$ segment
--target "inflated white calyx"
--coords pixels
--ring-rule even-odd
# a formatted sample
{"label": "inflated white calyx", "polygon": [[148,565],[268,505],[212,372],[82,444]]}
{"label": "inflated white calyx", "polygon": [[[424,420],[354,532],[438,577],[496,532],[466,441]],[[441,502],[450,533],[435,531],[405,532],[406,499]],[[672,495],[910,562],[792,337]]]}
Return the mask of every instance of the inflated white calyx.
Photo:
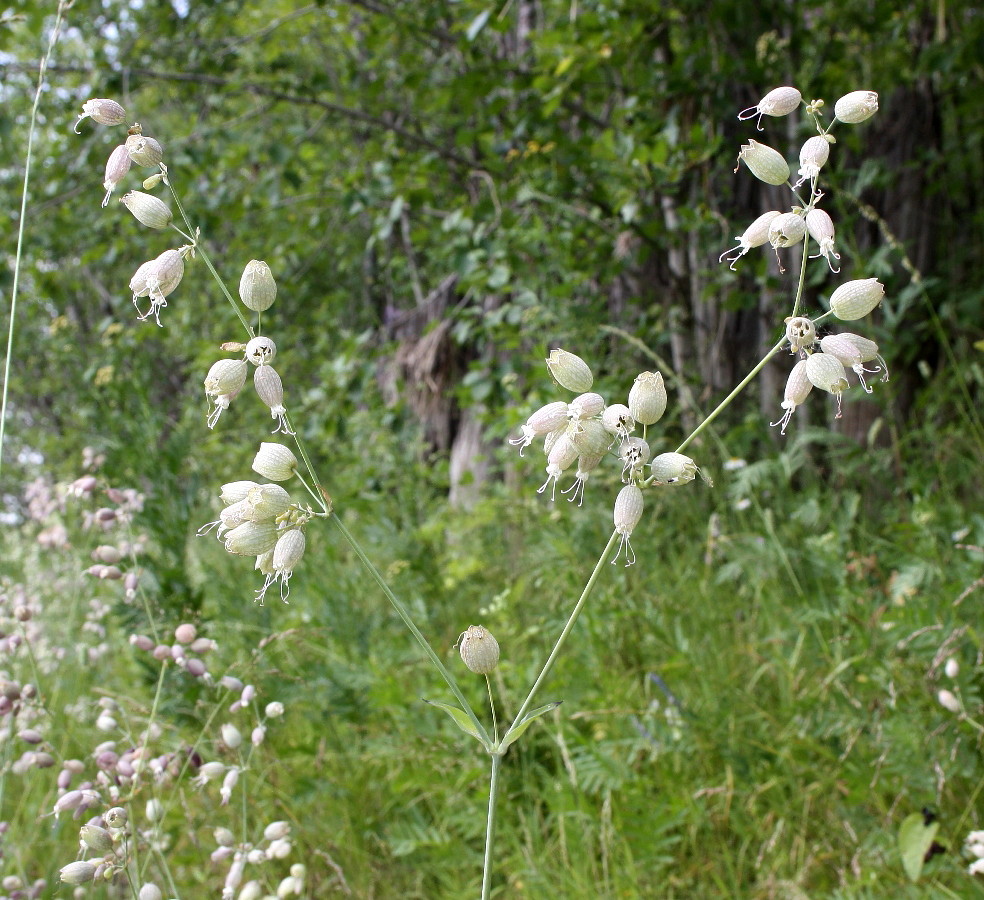
{"label": "inflated white calyx", "polygon": [[[882,380],[887,380],[887,369],[882,358],[878,354],[878,348],[875,343],[858,335],[848,334],[835,334],[826,336],[820,340],[821,351],[835,357],[846,367],[850,367],[858,375],[860,383],[867,393],[872,393],[872,389],[865,381],[865,374],[875,374],[883,371]],[[862,363],[877,359],[882,364],[870,369],[865,367]]]}
{"label": "inflated white calyx", "polygon": [[835,105],[835,118],[847,124],[857,124],[873,116],[878,109],[878,94],[872,91],[862,90],[850,92],[838,99]]}
{"label": "inflated white calyx", "polygon": [[288,435],[295,434],[288,422],[286,409],[283,402],[284,393],[281,379],[278,373],[269,365],[264,364],[257,367],[254,371],[254,386],[259,397],[271,409],[271,417],[277,420],[277,426],[272,433],[281,432]]}
{"label": "inflated white calyx", "polygon": [[615,564],[619,557],[624,552],[626,566],[633,565],[636,561],[636,557],[631,545],[631,535],[641,518],[644,508],[644,498],[641,490],[636,484],[628,484],[622,488],[617,496],[613,512],[613,518],[615,530],[619,537],[619,544],[611,563]]}
{"label": "inflated white calyx", "polygon": [[806,375],[815,387],[833,394],[837,401],[837,410],[835,418],[840,418],[842,414],[842,403],[843,393],[849,386],[844,366],[835,356],[822,352],[815,352],[806,359]]}
{"label": "inflated white calyx", "polygon": [[725,251],[719,258],[719,263],[726,257],[729,261],[729,267],[734,271],[736,262],[751,249],[766,244],[769,239],[769,229],[773,220],[781,214],[778,210],[771,210],[761,215],[753,221],[743,234],[735,237],[739,242],[737,246]]}
{"label": "inflated white calyx", "polygon": [[807,359],[801,359],[796,363],[788,376],[784,392],[784,398],[781,404],[784,414],[775,422],[771,423],[771,426],[780,426],[781,434],[784,434],[787,427],[796,408],[803,403],[811,391],[813,386],[806,373]]}
{"label": "inflated white calyx", "polygon": [[565,432],[555,441],[548,455],[548,464],[546,468],[547,478],[543,485],[537,490],[538,495],[544,493],[548,486],[551,486],[551,501],[555,501],[556,487],[560,477],[578,458],[579,452],[569,434]]}
{"label": "inflated white calyx", "polygon": [[559,348],[551,351],[546,361],[547,366],[552,376],[559,385],[575,393],[580,394],[590,391],[593,383],[593,376],[590,368],[582,358],[568,351]]}
{"label": "inflated white calyx", "polygon": [[656,482],[663,485],[681,485],[693,481],[700,471],[692,458],[674,451],[660,454],[652,460],[651,473]]}
{"label": "inflated white calyx", "polygon": [[744,110],[738,114],[738,119],[742,121],[757,117],[756,129],[762,131],[761,118],[765,115],[779,117],[787,115],[798,108],[803,98],[799,90],[790,86],[784,86],[770,90],[755,106]]}
{"label": "inflated white calyx", "polygon": [[742,145],[738,158],[739,162],[743,161],[754,176],[766,183],[774,185],[783,185],[790,179],[790,170],[788,164],[782,154],[770,147],[750,139],[747,144]]}
{"label": "inflated white calyx", "polygon": [[510,439],[509,443],[520,447],[520,456],[536,437],[548,434],[567,424],[568,418],[568,404],[561,401],[555,401],[540,408],[530,416],[522,427],[522,433],[520,437]]}
{"label": "inflated white calyx", "polygon": [[833,222],[828,213],[821,209],[815,208],[807,212],[805,219],[808,230],[811,236],[818,244],[818,253],[813,255],[809,258],[817,258],[822,257],[826,259],[832,273],[839,273],[840,269],[839,265],[835,265],[835,261],[839,261],[840,255],[834,251],[835,233]]}
{"label": "inflated white calyx", "polygon": [[639,374],[635,379],[629,393],[627,406],[632,417],[636,423],[646,426],[656,424],[662,417],[665,411],[667,403],[667,393],[661,373],[645,371]]}
{"label": "inflated white calyx", "polygon": [[254,259],[247,264],[241,277],[239,292],[241,300],[249,309],[260,312],[264,311],[272,305],[277,295],[277,285],[269,267],[264,261]]}
{"label": "inflated white calyx", "polygon": [[864,317],[879,305],[884,295],[884,286],[875,278],[868,278],[849,281],[839,286],[830,297],[829,303],[831,311],[840,319],[844,321],[853,321]]}
{"label": "inflated white calyx", "polygon": [[472,625],[459,637],[458,648],[462,661],[472,673],[486,675],[491,673],[497,665],[500,657],[500,648],[494,636],[481,625]]}
{"label": "inflated white calyx", "polygon": [[207,424],[210,429],[214,428],[222,412],[227,409],[231,401],[241,390],[244,386],[248,370],[247,361],[240,359],[222,359],[213,364],[204,381],[205,394],[210,407],[207,413]]}
{"label": "inflated white calyx", "polygon": [[287,447],[281,444],[272,442],[262,442],[252,464],[252,469],[260,475],[272,481],[279,482],[288,480],[297,473],[298,462],[293,452]]}
{"label": "inflated white calyx", "polygon": [[802,350],[811,350],[816,341],[816,328],[814,322],[807,317],[799,316],[795,317],[789,317],[785,320],[786,328],[786,337],[790,344],[790,351],[794,354]]}

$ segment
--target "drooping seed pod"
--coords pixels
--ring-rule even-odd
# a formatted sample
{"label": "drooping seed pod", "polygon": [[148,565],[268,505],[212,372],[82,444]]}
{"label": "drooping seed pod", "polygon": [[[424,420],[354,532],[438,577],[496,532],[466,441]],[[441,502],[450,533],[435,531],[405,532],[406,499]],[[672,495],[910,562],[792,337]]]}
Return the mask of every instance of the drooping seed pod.
{"label": "drooping seed pod", "polygon": [[653,459],[651,466],[651,473],[656,482],[662,485],[680,485],[688,483],[694,480],[699,471],[693,459],[681,453],[675,452],[668,452],[659,455]]}
{"label": "drooping seed pod", "polygon": [[543,485],[536,492],[541,495],[552,483],[551,501],[555,501],[556,486],[561,475],[577,460],[579,453],[570,435],[565,431],[553,444],[547,457],[548,463],[546,468],[547,478]]}
{"label": "drooping seed pod", "polygon": [[131,164],[131,160],[125,145],[120,145],[113,150],[106,164],[103,186],[106,192],[101,205],[104,209],[107,206],[112,193],[129,171]]}
{"label": "drooping seed pod", "polygon": [[820,135],[809,138],[803,145],[799,155],[800,167],[798,171],[800,178],[793,187],[798,187],[805,181],[814,179],[819,175],[819,171],[829,158],[830,144],[836,139],[831,135]]}
{"label": "drooping seed pod", "polygon": [[627,407],[632,417],[637,423],[647,426],[655,424],[660,420],[665,411],[667,403],[667,394],[661,373],[646,372],[638,374],[629,393]]}
{"label": "drooping seed pod", "polygon": [[822,351],[835,357],[846,367],[850,366],[857,375],[865,392],[872,393],[872,389],[866,382],[864,377],[865,373],[872,374],[882,371],[881,366],[870,369],[864,367],[863,363],[868,360],[863,360],[862,346],[859,342],[864,342],[874,346],[874,354],[868,359],[877,359],[877,345],[857,335],[841,334],[826,335],[820,342]]}
{"label": "drooping seed pod", "polygon": [[269,442],[262,442],[252,464],[252,469],[263,477],[276,482],[287,481],[296,474],[298,467],[298,462],[292,451],[287,447],[281,444]]}
{"label": "drooping seed pod", "polygon": [[791,353],[795,354],[802,350],[810,350],[816,342],[816,328],[814,322],[807,317],[799,316],[795,317],[789,317],[785,320],[786,328],[786,337],[790,344]]}
{"label": "drooping seed pod", "polygon": [[644,498],[641,490],[636,484],[628,484],[621,489],[616,499],[613,512],[614,529],[619,536],[619,544],[611,563],[615,564],[619,557],[624,552],[627,567],[636,563],[636,557],[631,545],[631,535],[641,519],[644,508]]}
{"label": "drooping seed pod", "polygon": [[141,167],[147,167],[159,165],[163,159],[163,148],[156,139],[142,134],[131,134],[127,139],[125,146],[132,162]]}
{"label": "drooping seed pod", "polygon": [[622,404],[612,404],[605,409],[602,415],[602,423],[606,430],[620,442],[625,440],[635,428],[635,421],[628,407]]}
{"label": "drooping seed pod", "polygon": [[838,99],[835,105],[835,118],[846,124],[857,124],[873,116],[878,109],[878,94],[872,91],[861,90],[851,92]]}
{"label": "drooping seed pod", "polygon": [[259,397],[271,409],[271,417],[277,420],[278,424],[273,433],[281,432],[288,435],[295,434],[288,422],[286,409],[283,403],[283,388],[281,378],[272,366],[263,364],[254,369],[254,386]]}
{"label": "drooping seed pod", "polygon": [[214,427],[224,409],[228,408],[229,403],[243,388],[248,370],[247,361],[240,359],[221,359],[212,365],[204,381],[204,385],[207,401],[215,407],[207,412],[207,424],[210,429]]}
{"label": "drooping seed pod", "polygon": [[234,555],[249,556],[257,556],[273,549],[277,541],[278,533],[277,526],[272,522],[255,523],[246,521],[230,530],[225,538],[225,549]]}
{"label": "drooping seed pod", "polygon": [[785,116],[797,109],[802,100],[800,91],[794,87],[782,86],[771,90],[761,99],[757,105],[744,110],[738,114],[737,118],[742,121],[757,117],[756,129],[762,131],[761,120],[763,115],[778,117]]}
{"label": "drooping seed pod", "polygon": [[265,262],[253,259],[247,264],[241,277],[239,288],[239,294],[242,301],[249,309],[259,312],[267,310],[275,301],[277,294],[277,286],[269,267]]}
{"label": "drooping seed pod", "polygon": [[578,394],[590,391],[593,383],[593,376],[590,368],[585,361],[576,355],[560,348],[551,351],[546,363],[551,374],[557,383],[568,390]]}
{"label": "drooping seed pod", "polygon": [[961,705],[959,700],[954,693],[947,689],[941,689],[937,695],[938,703],[952,713],[957,714],[961,712]]}
{"label": "drooping seed pod", "polygon": [[834,315],[844,321],[854,321],[864,317],[879,305],[884,295],[884,286],[875,278],[868,278],[849,281],[841,285],[834,291],[829,300],[829,306]]}
{"label": "drooping seed pod", "polygon": [[788,164],[782,154],[770,147],[750,139],[747,144],[742,145],[738,158],[739,162],[743,161],[754,176],[766,183],[774,185],[783,185],[790,179],[790,170]]}
{"label": "drooping seed pod", "polygon": [[783,435],[796,408],[803,403],[812,390],[813,386],[806,373],[807,359],[801,359],[795,364],[788,377],[781,406],[785,413],[775,422],[771,423],[772,428],[778,424]]}
{"label": "drooping seed pod", "polygon": [[82,120],[88,117],[98,124],[109,126],[121,125],[125,120],[125,110],[119,103],[111,99],[103,98],[95,98],[86,101],[82,106],[83,112],[79,116],[74,129],[78,135],[78,126]]}
{"label": "drooping seed pod", "polygon": [[510,445],[519,446],[521,457],[526,447],[530,445],[535,437],[547,434],[567,424],[568,418],[568,404],[561,401],[555,401],[542,407],[531,415],[522,427],[520,436],[509,440]]}
{"label": "drooping seed pod", "polygon": [[462,660],[468,669],[475,674],[487,675],[495,669],[498,663],[500,655],[500,649],[496,640],[490,632],[481,625],[471,625],[459,638],[458,648]]}
{"label": "drooping seed pod", "polygon": [[806,234],[807,226],[803,216],[790,212],[779,215],[771,222],[769,230],[769,241],[774,249],[789,247],[801,241]]}
{"label": "drooping seed pod", "polygon": [[276,357],[277,350],[275,342],[270,338],[266,336],[253,337],[246,345],[245,350],[246,359],[255,366],[270,365]]}
{"label": "drooping seed pod", "polygon": [[122,197],[121,201],[140,223],[148,227],[159,230],[169,227],[173,217],[171,211],[164,202],[152,195],[139,191],[130,191]]}
{"label": "drooping seed pod", "polygon": [[835,260],[840,260],[840,255],[834,251],[835,231],[833,223],[829,215],[823,209],[815,208],[807,212],[805,219],[808,231],[818,245],[820,251],[809,258],[824,257],[827,261],[830,269],[834,274],[839,273],[840,267],[835,267]]}
{"label": "drooping seed pod", "polygon": [[[751,249],[765,244],[769,239],[769,229],[773,220],[780,215],[779,211],[771,210],[756,218],[743,234],[735,237],[740,242],[737,246],[726,251],[718,257],[720,262],[727,256],[730,268],[734,271],[734,264]],[[733,253],[732,257],[726,255]]]}
{"label": "drooping seed pod", "polygon": [[605,407],[604,398],[599,394],[592,392],[585,392],[574,398],[568,406],[567,415],[573,424],[600,415]]}

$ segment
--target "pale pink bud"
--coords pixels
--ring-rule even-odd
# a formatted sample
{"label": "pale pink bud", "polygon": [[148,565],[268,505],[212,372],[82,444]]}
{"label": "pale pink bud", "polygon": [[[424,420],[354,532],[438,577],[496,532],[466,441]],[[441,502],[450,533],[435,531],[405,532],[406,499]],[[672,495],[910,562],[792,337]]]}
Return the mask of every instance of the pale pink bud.
{"label": "pale pink bud", "polygon": [[264,364],[257,367],[254,372],[254,386],[259,397],[271,409],[271,417],[277,420],[278,424],[273,433],[281,432],[288,435],[294,434],[287,420],[287,415],[283,400],[283,387],[279,374],[269,365]]}
{"label": "pale pink bud", "polygon": [[280,482],[288,480],[295,475],[298,467],[297,459],[291,450],[283,445],[270,442],[262,442],[253,462],[252,469],[262,476],[272,481]]}
{"label": "pale pink bud", "polygon": [[754,176],[766,183],[774,185],[783,185],[790,179],[790,169],[782,154],[772,148],[753,140],[749,140],[747,144],[743,144],[738,157],[738,161],[743,161]]}
{"label": "pale pink bud", "polygon": [[823,210],[815,208],[807,212],[805,219],[809,233],[817,243],[819,247],[819,252],[810,258],[824,257],[827,261],[830,269],[833,273],[839,273],[840,267],[835,267],[835,260],[840,260],[840,255],[834,251],[835,231],[833,223],[829,215]]}
{"label": "pale pink bud", "polygon": [[878,109],[878,94],[872,91],[862,90],[848,93],[837,100],[835,107],[835,118],[847,124],[857,124],[873,116]]}
{"label": "pale pink bud", "polygon": [[648,426],[657,423],[665,412],[667,401],[667,394],[661,373],[647,372],[638,374],[629,393],[627,405],[631,416],[637,423]]}
{"label": "pale pink bud", "polygon": [[819,174],[820,170],[829,158],[830,144],[836,139],[831,135],[820,135],[809,138],[803,145],[799,155],[800,167],[798,171],[800,178],[793,187],[798,187],[805,181],[815,179]]}
{"label": "pale pink bud", "polygon": [[190,623],[183,623],[176,627],[174,634],[177,642],[181,644],[190,644],[197,637],[197,631],[194,625]]}
{"label": "pale pink bud", "polygon": [[831,311],[840,319],[844,321],[853,321],[864,317],[879,305],[884,295],[884,286],[875,278],[869,278],[849,281],[839,286],[830,297],[829,303]]}
{"label": "pale pink bud", "polygon": [[253,746],[260,746],[265,738],[266,730],[263,726],[259,726],[254,727],[251,733],[251,742]]}
{"label": "pale pink bud", "polygon": [[617,496],[614,507],[613,516],[615,530],[620,539],[616,553],[611,562],[615,563],[624,550],[626,567],[632,565],[636,562],[636,557],[631,545],[630,538],[642,515],[644,508],[644,498],[641,490],[636,484],[628,484],[622,488]]}
{"label": "pale pink bud", "polygon": [[245,358],[255,366],[267,365],[271,364],[276,357],[277,350],[275,342],[271,338],[264,336],[259,336],[251,339],[245,346]]}
{"label": "pale pink bud", "polygon": [[103,186],[106,192],[101,207],[106,207],[113,192],[119,183],[126,175],[130,169],[131,159],[124,144],[114,149],[109,158],[106,165]]}
{"label": "pale pink bud", "polygon": [[43,737],[40,732],[35,729],[24,729],[18,733],[18,738],[28,744],[35,745],[42,743]]}
{"label": "pale pink bud", "polygon": [[548,369],[555,380],[560,386],[579,394],[590,391],[593,383],[593,376],[590,368],[585,361],[578,356],[560,348],[551,351],[546,361]]}
{"label": "pale pink bud", "polygon": [[97,562],[105,564],[114,564],[119,562],[124,556],[116,547],[108,545],[101,545],[91,552],[91,557]]}
{"label": "pale pink bud", "polygon": [[520,447],[520,455],[522,455],[525,448],[531,444],[535,437],[545,435],[558,429],[567,423],[569,411],[568,404],[561,401],[555,401],[544,406],[532,414],[522,428],[522,433],[520,437],[511,439],[509,443]]}
{"label": "pale pink bud", "polygon": [[80,115],[75,126],[75,133],[78,133],[78,125],[84,118],[88,117],[98,124],[112,126],[122,124],[125,120],[125,110],[119,103],[111,99],[101,98],[95,98],[85,102],[82,107],[83,111]]}
{"label": "pale pink bud", "polygon": [[122,197],[121,201],[140,223],[148,227],[159,230],[169,227],[173,217],[171,212],[165,203],[152,195],[138,191],[130,191]]}
{"label": "pale pink bud", "polygon": [[788,86],[776,88],[768,92],[759,102],[756,106],[744,110],[738,114],[738,119],[743,121],[757,116],[757,129],[761,131],[761,119],[763,115],[778,117],[784,116],[796,110],[801,102],[801,94],[798,89]]}
{"label": "pale pink bud", "polygon": [[125,146],[132,161],[139,166],[146,167],[159,165],[163,158],[163,150],[159,142],[153,138],[139,134],[131,134],[127,139]]}
{"label": "pale pink bud", "polygon": [[807,231],[806,223],[803,217],[795,213],[790,212],[781,214],[771,221],[769,232],[769,241],[774,249],[785,248],[802,241]]}
{"label": "pale pink bud", "polygon": [[195,658],[189,658],[185,665],[185,669],[192,677],[201,677],[205,675],[207,668],[205,664],[202,660]]}
{"label": "pale pink bud", "polygon": [[[781,215],[780,211],[773,210],[765,213],[756,218],[743,234],[735,237],[740,242],[737,246],[726,251],[720,255],[719,262],[723,260],[727,255],[731,267],[733,271],[735,262],[753,248],[761,246],[769,240],[769,228],[774,219]],[[732,257],[727,254],[734,254]]]}
{"label": "pale pink bud", "polygon": [[478,625],[472,625],[459,637],[459,652],[462,660],[468,669],[473,673],[486,675],[494,670],[498,663],[500,654],[499,646],[493,635],[482,626]]}
{"label": "pale pink bud", "polygon": [[789,317],[785,320],[786,328],[786,337],[790,344],[791,353],[796,353],[805,349],[811,349],[816,342],[816,328],[814,322],[807,317],[797,316],[799,317]]}
{"label": "pale pink bud", "polygon": [[245,267],[239,286],[239,294],[242,301],[249,309],[260,312],[264,311],[272,305],[277,295],[277,286],[269,267],[264,261],[252,260]]}

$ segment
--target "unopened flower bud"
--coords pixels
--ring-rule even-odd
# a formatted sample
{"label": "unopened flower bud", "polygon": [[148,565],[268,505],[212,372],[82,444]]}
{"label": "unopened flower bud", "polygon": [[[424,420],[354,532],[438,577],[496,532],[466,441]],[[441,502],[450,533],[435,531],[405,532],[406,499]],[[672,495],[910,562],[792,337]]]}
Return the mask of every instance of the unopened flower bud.
{"label": "unopened flower bud", "polygon": [[622,488],[617,496],[614,507],[613,518],[615,530],[619,537],[619,543],[618,548],[611,562],[615,563],[624,550],[626,566],[633,565],[637,559],[631,545],[631,535],[641,518],[644,508],[644,498],[641,490],[636,484],[628,484]]}
{"label": "unopened flower bud", "polygon": [[147,882],[143,884],[139,891],[137,900],[163,900],[163,894],[160,888],[155,884]]}
{"label": "unopened flower bud", "polygon": [[937,695],[938,702],[946,709],[951,712],[956,714],[961,712],[961,706],[960,702],[953,692],[946,689],[941,689]]}
{"label": "unopened flower bud", "polygon": [[81,827],[80,832],[80,840],[84,845],[100,854],[105,854],[113,850],[113,840],[108,830],[99,826],[92,824],[86,824]]}
{"label": "unopened flower bud", "polygon": [[636,376],[628,397],[628,408],[631,416],[637,423],[648,426],[657,423],[665,412],[667,401],[667,396],[661,373],[655,373],[646,371]]}
{"label": "unopened flower bud", "polygon": [[861,90],[848,93],[840,98],[835,105],[835,118],[847,124],[856,124],[864,121],[874,115],[878,108],[878,94],[872,91]]}
{"label": "unopened flower bud", "polygon": [[[773,220],[781,214],[779,211],[773,210],[763,214],[754,220],[742,235],[736,236],[739,243],[736,247],[727,250],[719,256],[719,262],[727,257],[730,264],[729,268],[734,269],[734,263],[751,249],[765,244],[769,239],[769,229]],[[726,256],[733,253],[733,256]]]}
{"label": "unopened flower bud", "polygon": [[593,383],[593,376],[590,368],[584,360],[572,353],[559,348],[551,351],[546,361],[549,371],[557,383],[568,390],[578,394],[590,391]]}
{"label": "unopened flower bud", "polygon": [[82,107],[83,111],[76,122],[75,133],[78,133],[78,125],[84,118],[88,117],[98,124],[109,126],[121,125],[125,120],[125,110],[119,103],[111,99],[103,98],[95,98],[85,102]]}
{"label": "unopened flower bud", "polygon": [[789,247],[801,241],[806,234],[807,228],[804,218],[796,213],[789,212],[781,214],[771,221],[769,232],[769,240],[774,249]]}
{"label": "unopened flower bud", "polygon": [[106,192],[101,205],[104,209],[108,204],[111,195],[119,183],[126,175],[130,169],[131,161],[125,145],[120,145],[113,150],[106,164],[103,186]]}
{"label": "unopened flower bud", "polygon": [[278,820],[267,825],[264,830],[264,839],[271,842],[277,840],[282,839],[288,836],[290,832],[290,824],[285,821]]}
{"label": "unopened flower bud", "polygon": [[239,292],[241,300],[249,309],[260,312],[267,310],[275,301],[277,294],[277,286],[269,267],[265,262],[258,260],[251,260],[245,267],[239,286]]}
{"label": "unopened flower bud", "polygon": [[807,317],[798,316],[785,319],[786,327],[786,337],[790,344],[791,353],[796,353],[805,349],[811,349],[816,342],[816,327],[812,320]]}
{"label": "unopened flower bud", "polygon": [[806,374],[811,383],[816,387],[832,394],[837,398],[837,413],[835,418],[840,418],[843,391],[847,389],[849,385],[843,364],[834,356],[823,352],[815,352],[806,359]]}
{"label": "unopened flower bud", "polygon": [[221,736],[224,743],[231,749],[237,749],[242,743],[242,735],[236,726],[231,723],[226,723],[221,726]]}
{"label": "unopened flower bud", "polygon": [[803,145],[799,155],[800,167],[798,171],[800,179],[793,187],[798,187],[805,181],[811,180],[817,177],[821,168],[829,158],[830,143],[835,140],[832,135],[820,135],[809,138]]}
{"label": "unopened flower bud", "polygon": [[790,179],[790,169],[782,154],[772,148],[753,140],[749,140],[747,144],[743,144],[738,157],[739,161],[743,161],[755,177],[768,184],[777,185],[785,184]]}
{"label": "unopened flower bud", "polygon": [[829,303],[831,311],[840,319],[844,321],[853,321],[864,317],[879,305],[884,295],[884,286],[875,278],[869,278],[849,281],[839,286],[830,297]]}
{"label": "unopened flower bud", "polygon": [[257,367],[254,371],[254,386],[259,397],[271,409],[271,417],[277,420],[278,424],[273,433],[282,432],[289,435],[294,433],[288,424],[286,409],[283,402],[283,387],[279,374],[269,365],[264,364]]}
{"label": "unopened flower bud", "polygon": [[271,364],[275,359],[277,350],[275,342],[270,338],[266,336],[253,337],[246,345],[245,350],[246,359],[255,366],[260,366],[266,364]]}
{"label": "unopened flower bud", "polygon": [[171,211],[163,201],[149,194],[138,191],[130,191],[122,197],[121,201],[141,224],[154,229],[163,229],[169,226],[173,217]]}
{"label": "unopened flower bud", "polygon": [[822,209],[814,208],[807,213],[805,219],[808,231],[819,246],[819,252],[810,258],[824,257],[827,261],[831,271],[837,274],[840,270],[840,266],[835,266],[835,260],[840,260],[840,255],[834,251],[835,231],[833,223],[829,215]]}
{"label": "unopened flower bud", "polygon": [[96,866],[87,861],[77,861],[64,866],[60,870],[60,878],[61,882],[71,885],[79,885],[87,883],[94,879],[96,871]]}
{"label": "unopened flower bud", "polygon": [[479,625],[471,625],[461,636],[459,642],[459,652],[462,660],[468,669],[474,673],[486,675],[494,670],[498,663],[500,652],[498,643],[489,631]]}
{"label": "unopened flower bud", "polygon": [[279,701],[272,701],[265,706],[265,715],[270,718],[278,718],[284,714],[284,705]]}
{"label": "unopened flower bud", "polygon": [[673,452],[666,452],[655,457],[651,465],[651,473],[657,483],[665,485],[677,485],[691,482],[700,471],[693,460],[681,453]]}
{"label": "unopened flower bud", "polygon": [[164,815],[164,807],[160,800],[156,798],[152,798],[146,802],[145,811],[145,815],[147,820],[152,823],[160,822]]}
{"label": "unopened flower bud", "polygon": [[954,680],[958,676],[960,667],[957,659],[952,657],[946,661],[944,669],[946,676]]}
{"label": "unopened flower bud", "polygon": [[761,119],[763,115],[778,117],[785,116],[798,108],[802,99],[800,91],[793,87],[785,86],[776,88],[768,92],[759,102],[756,106],[744,110],[738,114],[738,119],[743,121],[757,116],[757,129],[761,131]]}
{"label": "unopened flower bud", "polygon": [[139,166],[146,167],[159,165],[163,158],[163,149],[158,141],[153,138],[139,134],[131,134],[127,139],[125,146],[132,161]]}

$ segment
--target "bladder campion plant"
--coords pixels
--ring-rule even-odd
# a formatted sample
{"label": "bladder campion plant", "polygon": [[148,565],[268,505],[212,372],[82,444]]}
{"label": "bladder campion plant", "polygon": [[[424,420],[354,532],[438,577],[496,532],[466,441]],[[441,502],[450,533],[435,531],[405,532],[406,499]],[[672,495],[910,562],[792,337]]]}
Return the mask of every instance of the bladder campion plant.
{"label": "bladder campion plant", "polygon": [[[623,402],[611,403],[594,391],[591,365],[572,352],[553,348],[546,360],[548,371],[565,395],[532,412],[513,443],[523,452],[536,442],[546,459],[546,479],[537,491],[555,502],[561,481],[571,472],[574,480],[559,492],[582,507],[590,475],[608,461],[620,469],[621,486],[613,503],[613,531],[518,711],[500,737],[489,675],[499,661],[500,647],[482,625],[470,625],[459,640],[460,657],[469,670],[486,678],[493,725],[491,735],[363,548],[342,522],[289,415],[274,340],[262,332],[263,316],[275,303],[278,287],[269,267],[257,258],[244,265],[237,300],[223,283],[181,201],[161,143],[134,123],[123,143],[110,153],[103,185],[105,206],[134,164],[155,170],[139,189],[124,193],[121,202],[144,227],[179,234],[182,242],[138,266],[128,285],[140,319],[164,327],[169,299],[177,297],[185,265],[200,258],[216,280],[244,331],[241,339],[216,341],[226,355],[213,364],[204,379],[207,428],[220,428],[243,389],[252,366],[254,391],[267,408],[284,442],[260,442],[252,470],[267,481],[233,480],[217,489],[223,507],[217,520],[201,528],[201,535],[214,531],[229,552],[252,559],[263,580],[255,595],[261,604],[276,585],[284,602],[288,602],[290,582],[305,556],[305,530],[318,520],[329,520],[351,547],[445,681],[458,704],[431,701],[480,744],[492,761],[482,889],[483,900],[490,896],[500,765],[507,751],[536,719],[559,704],[533,705],[608,562],[636,563],[630,538],[643,521],[646,493],[689,486],[699,477],[713,487],[703,468],[685,452],[700,434],[784,348],[798,357],[786,384],[777,425],[783,434],[814,387],[836,397],[838,414],[853,371],[865,391],[872,391],[864,376],[879,374],[887,380],[887,368],[874,341],[850,331],[818,337],[817,324],[832,317],[849,323],[864,318],[880,303],[885,289],[876,279],[863,277],[841,283],[828,296],[829,311],[814,317],[804,314],[805,273],[809,259],[823,259],[833,274],[840,272],[833,220],[821,206],[820,176],[835,142],[833,126],[861,124],[878,110],[877,94],[861,89],[838,99],[831,122],[824,123],[822,99],[805,103],[805,115],[818,131],[802,145],[796,182],[783,153],[753,139],[743,145],[738,158],[761,182],[790,189],[790,209],[763,212],[737,239],[738,245],[722,254],[732,268],[753,249],[768,244],[778,254],[787,247],[801,247],[800,272],[780,337],[751,371],[673,451],[652,456],[649,442],[667,407],[667,393],[661,373],[644,371],[635,378]],[[786,85],[769,91],[756,106],[739,114],[739,120],[755,118],[786,116],[804,107],[800,90]],[[128,119],[122,105],[110,99],[93,99],[83,105],[83,116],[104,127],[123,127]],[[94,878],[95,865],[82,858],[63,869],[62,880],[78,885]],[[309,498],[304,504],[295,500],[284,485],[296,479]],[[150,192],[163,187],[170,195],[180,226],[169,204]]]}

